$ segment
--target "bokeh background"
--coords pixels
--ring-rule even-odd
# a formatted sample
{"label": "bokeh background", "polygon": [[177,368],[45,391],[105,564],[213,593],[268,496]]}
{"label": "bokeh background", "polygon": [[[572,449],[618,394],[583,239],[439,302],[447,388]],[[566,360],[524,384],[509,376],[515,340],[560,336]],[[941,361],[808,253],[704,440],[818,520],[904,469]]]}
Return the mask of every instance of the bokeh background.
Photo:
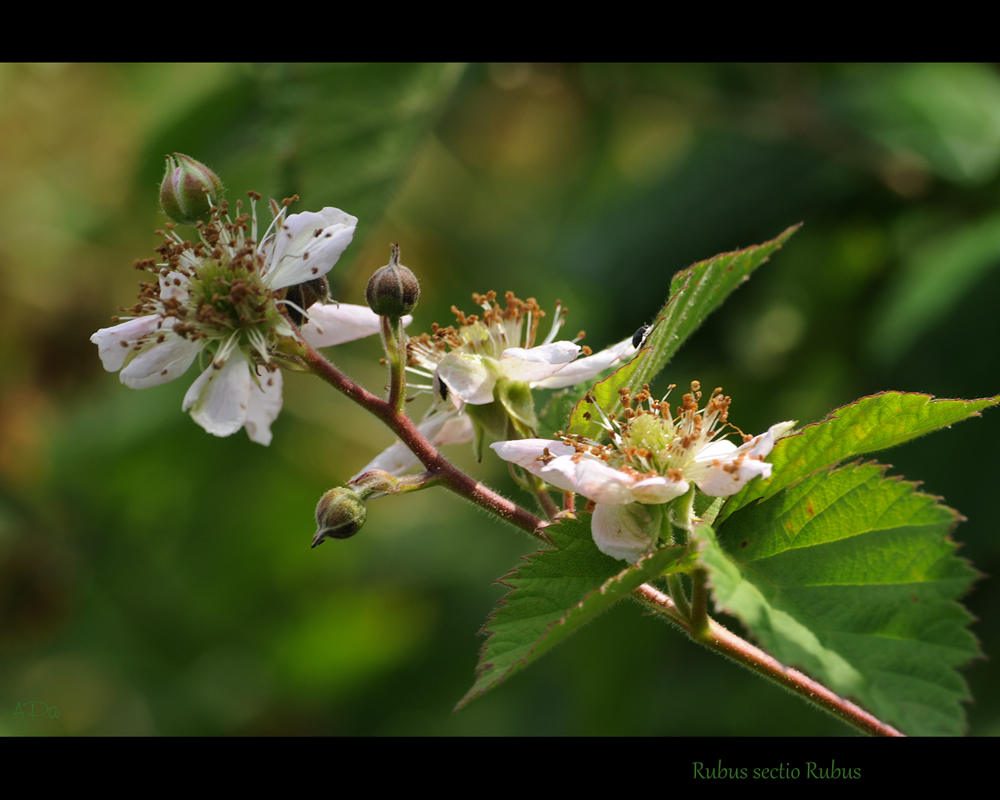
{"label": "bokeh background", "polygon": [[[967,399],[1000,393],[1000,73],[985,65],[796,66],[792,65],[45,65],[0,65],[0,732],[11,734],[850,734],[848,728],[704,650],[629,603],[620,604],[536,664],[455,715],[451,709],[472,682],[483,620],[506,589],[495,582],[535,548],[530,540],[440,490],[373,501],[366,528],[355,538],[310,550],[315,502],[393,440],[375,421],[317,380],[290,374],[272,446],[209,436],[179,410],[194,375],[139,393],[104,371],[89,336],[135,296],[134,258],[150,256],[164,221],[155,203],[166,152],[181,151],[207,163],[223,177],[232,201],[251,188],[279,199],[297,192],[301,210],[337,205],[361,218],[354,243],[330,276],[335,298],[361,303],[367,279],[397,240],[423,288],[412,333],[450,322],[452,303],[472,312],[470,293],[510,289],[551,309],[560,298],[595,350],[629,335],[662,305],[673,272],[720,252],[765,241],[800,220],[805,226],[684,347],[661,381],[723,386],[734,399],[732,420],[751,433],[782,419],[815,420],[862,395],[892,388]],[[878,456],[968,517],[953,535],[985,576],[966,598],[987,657],[968,666],[970,733],[1000,735],[1000,573],[995,513],[1000,412],[985,415]],[[385,384],[377,340],[332,349],[334,362],[371,389]],[[457,462],[512,497],[517,493],[503,465],[461,446],[449,452]],[[59,719],[13,717],[18,702],[56,706]]]}

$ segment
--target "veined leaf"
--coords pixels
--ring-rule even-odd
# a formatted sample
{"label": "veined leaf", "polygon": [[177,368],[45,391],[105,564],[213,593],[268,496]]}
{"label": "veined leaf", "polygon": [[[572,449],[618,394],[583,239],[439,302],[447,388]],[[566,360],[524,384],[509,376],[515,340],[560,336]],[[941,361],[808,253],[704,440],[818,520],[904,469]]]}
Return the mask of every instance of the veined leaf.
{"label": "veined leaf", "polygon": [[955,601],[967,590],[976,573],[955,554],[956,545],[947,537],[961,516],[937,502],[937,498],[917,492],[911,483],[884,477],[885,466],[853,464],[836,469],[825,469],[732,515],[716,536],[707,525],[696,535],[703,544],[702,561],[708,569],[717,607],[739,617],[772,655],[787,665],[800,665],[839,694],[854,697],[873,714],[913,735],[960,734],[965,722],[960,702],[968,698],[967,687],[955,669],[979,654],[976,640],[966,628],[972,616]]}
{"label": "veined leaf", "polygon": [[572,410],[566,432],[572,434],[599,441],[604,434],[604,429],[596,420],[600,420],[602,410],[605,416],[615,411],[620,404],[619,390],[630,384],[631,378],[640,367],[649,360],[651,349],[643,348],[628,363],[618,369],[604,380],[600,381],[587,393],[593,402],[588,402],[585,396]]}
{"label": "veined leaf", "polygon": [[587,622],[623,598],[640,585],[659,576],[690,551],[686,546],[665,547],[622,570],[622,562],[601,553],[593,542],[589,514],[581,514],[576,518],[567,518],[545,529],[556,547],[525,557],[527,562],[500,581],[513,589],[500,602],[481,632],[489,637],[481,652],[475,683],[458,704],[460,708],[533,661]]}
{"label": "veined leaf", "polygon": [[631,394],[635,395],[645,383],[650,383],[669,361],[680,346],[715,309],[758,267],[766,261],[801,225],[790,227],[773,240],[735,252],[721,254],[679,272],[673,278],[669,296],[644,344],[652,349],[652,356],[648,358],[633,372],[628,384]]}
{"label": "veined leaf", "polygon": [[555,438],[555,432],[567,430],[567,423],[575,406],[582,401],[590,388],[587,384],[580,384],[554,392],[538,414],[539,424],[539,437],[544,438]]}
{"label": "veined leaf", "polygon": [[973,400],[934,399],[931,395],[899,392],[885,392],[862,398],[833,412],[824,420],[807,426],[798,434],[779,440],[767,460],[773,464],[772,477],[766,480],[755,480],[732,498],[723,509],[716,527],[732,513],[755,500],[769,497],[820,469],[900,444],[904,442],[979,414],[980,410],[1000,403],[1000,396]]}

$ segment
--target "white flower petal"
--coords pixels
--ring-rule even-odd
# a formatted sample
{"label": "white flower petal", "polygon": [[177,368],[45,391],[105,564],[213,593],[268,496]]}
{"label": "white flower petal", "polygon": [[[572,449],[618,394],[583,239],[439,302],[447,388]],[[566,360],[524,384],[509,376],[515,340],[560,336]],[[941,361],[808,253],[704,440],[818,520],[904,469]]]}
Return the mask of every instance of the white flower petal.
{"label": "white flower petal", "polygon": [[[347,304],[325,304],[315,303],[308,309],[309,321],[300,329],[306,341],[314,347],[324,347],[336,345],[380,333],[380,317],[366,306]],[[412,322],[412,316],[403,317],[404,326]]]}
{"label": "white flower petal", "polygon": [[523,439],[494,442],[490,446],[500,458],[506,461],[514,463],[529,471],[542,467],[540,463],[535,463],[547,449],[551,456],[570,456],[576,453],[575,448],[558,441],[543,439]]}
{"label": "white flower petal", "polygon": [[773,437],[770,430],[737,448],[732,442],[721,440],[706,445],[695,457],[693,466],[686,470],[686,477],[694,481],[705,494],[715,497],[730,496],[740,490],[748,481],[757,476],[770,477],[772,465],[762,460],[773,448]]}
{"label": "white flower petal", "polygon": [[652,551],[659,534],[660,512],[656,506],[647,506],[637,503],[626,505],[605,505],[600,503],[596,506],[592,519],[592,533],[595,543],[600,551],[614,558],[634,563],[643,556]]}
{"label": "white flower petal", "polygon": [[746,449],[748,455],[756,456],[761,458],[767,456],[773,448],[776,441],[786,435],[795,425],[796,421],[786,421],[771,426],[767,432],[756,437],[748,443],[743,446],[740,450]]}
{"label": "white flower petal", "polygon": [[110,372],[118,371],[122,368],[126,359],[132,352],[132,347],[137,341],[159,329],[164,319],[156,314],[132,319],[109,328],[99,329],[89,340],[99,347],[99,355],[105,369]]}
{"label": "white flower petal", "polygon": [[448,390],[447,386],[441,379],[439,372],[435,369],[432,378],[432,393],[435,399],[440,398],[452,406],[454,410],[459,411],[464,407],[465,403],[458,395]]}
{"label": "white flower petal", "polygon": [[563,388],[583,382],[591,380],[605,370],[631,357],[636,352],[630,337],[617,344],[598,353],[574,361],[565,367],[552,377],[540,381],[535,385],[540,388],[551,389]]}
{"label": "white flower petal", "polygon": [[231,435],[243,427],[247,418],[251,390],[254,386],[248,363],[242,351],[237,348],[233,350],[225,364],[220,369],[210,365],[190,387],[183,401],[182,410],[190,410],[192,418],[208,432],[219,437]]}
{"label": "white flower petal", "polygon": [[282,407],[282,375],[280,370],[269,372],[264,370],[263,375],[259,375],[260,386],[254,384],[250,391],[245,426],[249,438],[253,441],[266,446],[270,444],[272,437],[270,427],[278,415]]}
{"label": "white flower petal", "polygon": [[770,478],[773,466],[763,460],[772,450],[776,440],[787,434],[795,425],[795,421],[787,421],[770,426],[769,430],[737,448],[729,441],[718,441],[707,445],[695,458],[696,465],[690,472],[692,478],[703,492],[710,496],[730,496],[740,490],[747,482],[755,477]]}
{"label": "white flower petal", "polygon": [[467,443],[474,440],[474,428],[470,417],[466,414],[456,415],[447,420],[439,433],[431,438],[431,442],[436,446]]}
{"label": "white flower petal", "polygon": [[635,482],[629,475],[614,468],[594,457],[583,457],[578,460],[571,456],[565,456],[554,459],[535,473],[554,486],[567,491],[574,491],[597,503],[612,505],[620,505],[634,502],[632,487]]}
{"label": "white flower petal", "polygon": [[121,382],[132,389],[142,389],[163,384],[184,374],[204,346],[204,340],[192,341],[166,330],[163,341],[150,344],[130,361],[120,373]]}
{"label": "white flower petal", "polygon": [[475,405],[483,405],[493,402],[493,392],[498,375],[497,362],[492,358],[453,351],[443,358],[437,369],[437,375],[455,395],[465,402]]}
{"label": "white flower petal", "polygon": [[[464,443],[472,441],[474,433],[470,418],[466,414],[458,415],[457,411],[453,409],[445,411],[435,411],[417,426],[419,431],[435,446]],[[381,453],[354,476],[352,480],[364,472],[373,469],[380,469],[395,475],[401,474],[420,463],[407,446],[398,440]]]}
{"label": "white flower petal", "polygon": [[520,348],[508,348],[503,352],[500,362],[501,374],[512,380],[527,382],[534,382],[546,379],[565,368],[580,352],[579,346],[569,341],[560,341],[528,349]]}
{"label": "white flower petal", "polygon": [[730,457],[738,450],[737,446],[728,440],[718,440],[705,445],[695,457],[696,462],[706,462],[718,459],[726,459]]}
{"label": "white flower petal", "polygon": [[771,476],[772,464],[743,454],[730,461],[716,461],[706,468],[700,471],[700,476],[695,478],[696,485],[708,496],[717,497],[729,496],[739,491],[750,480],[758,475],[767,478]]}
{"label": "white flower petal", "polygon": [[638,481],[632,487],[633,498],[639,503],[652,504],[660,504],[668,502],[686,493],[690,487],[688,481],[681,479],[676,481],[664,476],[656,476]]}
{"label": "white flower petal", "polygon": [[380,329],[380,317],[366,306],[343,304],[322,304],[316,303],[307,310],[310,318],[300,329],[306,341],[315,347],[323,347],[336,345],[378,333]]}
{"label": "white flower petal", "polygon": [[350,479],[352,481],[368,470],[379,469],[394,475],[401,475],[416,465],[420,462],[407,447],[398,439],[396,442],[384,450]]}
{"label": "white flower petal", "polygon": [[189,292],[187,288],[189,280],[187,276],[179,272],[171,272],[166,276],[161,276],[159,280],[160,286],[160,299],[163,301],[174,299],[181,303],[187,303],[189,296]]}
{"label": "white flower petal", "polygon": [[763,458],[769,454],[773,448],[775,440],[770,428],[768,431],[755,437],[750,441],[738,448],[738,452],[744,452],[749,456]]}
{"label": "white flower petal", "polygon": [[[609,466],[599,459],[588,455],[577,456],[575,448],[556,441],[539,439],[528,439],[493,443],[489,446],[503,459],[516,463],[524,469],[542,478],[554,486],[565,491],[574,491],[598,503],[619,505],[633,502],[632,486],[636,482],[634,478]],[[553,458],[539,461],[546,449]]]}
{"label": "white flower petal", "polygon": [[797,423],[797,421],[786,421],[770,426],[768,433],[770,433],[775,442],[780,439],[790,434],[790,433]]}
{"label": "white flower petal", "polygon": [[351,241],[358,221],[356,217],[335,208],[328,207],[319,212],[306,212],[289,216],[278,231],[268,257],[268,269],[263,281],[270,289],[278,289],[297,284],[325,275],[334,265]]}

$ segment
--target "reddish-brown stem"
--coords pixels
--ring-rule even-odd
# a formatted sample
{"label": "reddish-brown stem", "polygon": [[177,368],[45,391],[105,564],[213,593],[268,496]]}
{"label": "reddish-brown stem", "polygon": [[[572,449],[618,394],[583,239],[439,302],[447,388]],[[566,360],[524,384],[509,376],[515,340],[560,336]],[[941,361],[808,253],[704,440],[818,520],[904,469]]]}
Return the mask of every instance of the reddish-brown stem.
{"label": "reddish-brown stem", "polygon": [[632,593],[642,602],[658,611],[687,632],[692,639],[780,685],[858,729],[866,734],[891,737],[903,736],[902,733],[798,671],[784,665],[763,651],[746,642],[709,617],[706,636],[698,637],[690,622],[681,616],[671,598],[648,584],[644,584]]}
{"label": "reddish-brown stem", "polygon": [[438,479],[450,490],[548,544],[550,539],[543,533],[546,522],[486,487],[451,464],[421,433],[405,414],[396,410],[392,404],[377,397],[346,377],[309,344],[301,342],[299,354],[315,374],[324,379],[339,391],[383,421],[405,444],[423,465],[429,474]]}
{"label": "reddish-brown stem", "polygon": [[555,519],[560,510],[546,490],[544,482],[534,476],[530,476],[533,486],[533,492],[536,496],[543,511],[549,520]]}

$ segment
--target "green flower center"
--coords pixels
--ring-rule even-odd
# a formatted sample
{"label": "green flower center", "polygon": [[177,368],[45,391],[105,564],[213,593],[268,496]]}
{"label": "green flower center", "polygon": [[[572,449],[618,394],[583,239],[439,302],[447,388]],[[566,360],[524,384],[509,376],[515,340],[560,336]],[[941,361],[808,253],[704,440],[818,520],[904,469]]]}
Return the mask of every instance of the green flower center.
{"label": "green flower center", "polygon": [[191,306],[195,312],[193,322],[199,331],[211,339],[242,331],[250,341],[266,339],[280,322],[280,315],[274,302],[274,293],[260,284],[259,273],[248,260],[226,263],[207,259],[199,265],[197,272],[188,285]]}

